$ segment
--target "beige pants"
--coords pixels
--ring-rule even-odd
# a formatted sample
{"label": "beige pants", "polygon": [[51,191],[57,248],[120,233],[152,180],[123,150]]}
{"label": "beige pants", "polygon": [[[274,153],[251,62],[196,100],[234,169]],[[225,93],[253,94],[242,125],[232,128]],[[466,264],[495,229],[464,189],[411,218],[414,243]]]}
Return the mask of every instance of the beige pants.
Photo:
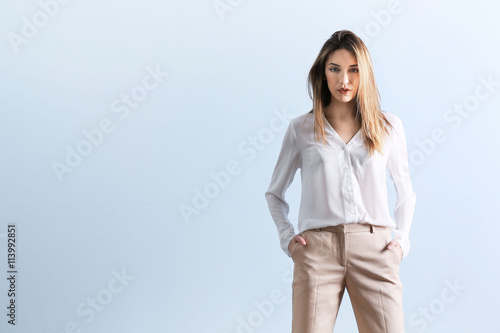
{"label": "beige pants", "polygon": [[345,289],[347,288],[360,333],[404,333],[404,314],[402,304],[403,289],[399,276],[399,266],[402,259],[402,251],[399,245],[387,250],[387,244],[392,240],[390,228],[368,224],[347,224],[307,230],[301,233],[307,244],[305,246],[294,241],[291,250],[291,255],[294,262],[294,273],[292,287],[292,333],[332,333]]}

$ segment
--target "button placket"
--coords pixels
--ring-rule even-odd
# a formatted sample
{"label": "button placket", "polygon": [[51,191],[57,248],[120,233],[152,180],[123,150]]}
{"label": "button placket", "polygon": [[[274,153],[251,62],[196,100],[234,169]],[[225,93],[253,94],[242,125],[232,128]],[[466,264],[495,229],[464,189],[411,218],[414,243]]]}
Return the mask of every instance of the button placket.
{"label": "button placket", "polygon": [[347,222],[353,222],[357,220],[357,211],[355,202],[354,198],[353,187],[353,173],[351,156],[350,151],[348,145],[345,145],[344,150],[344,154],[345,168],[344,170],[345,174],[343,187],[344,201],[345,213]]}

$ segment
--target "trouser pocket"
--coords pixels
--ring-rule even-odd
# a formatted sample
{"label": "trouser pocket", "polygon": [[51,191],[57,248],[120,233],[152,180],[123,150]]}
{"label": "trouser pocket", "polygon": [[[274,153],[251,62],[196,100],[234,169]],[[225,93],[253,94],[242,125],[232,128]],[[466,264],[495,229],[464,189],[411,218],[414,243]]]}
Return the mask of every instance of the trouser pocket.
{"label": "trouser pocket", "polygon": [[395,247],[395,251],[397,255],[397,260],[398,264],[401,263],[402,259],[403,253],[401,246],[399,244]]}

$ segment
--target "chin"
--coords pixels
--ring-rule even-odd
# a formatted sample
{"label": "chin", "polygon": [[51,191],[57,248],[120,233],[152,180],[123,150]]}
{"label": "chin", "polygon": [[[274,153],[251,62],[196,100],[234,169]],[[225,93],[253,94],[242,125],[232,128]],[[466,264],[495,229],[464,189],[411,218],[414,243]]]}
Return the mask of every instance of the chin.
{"label": "chin", "polygon": [[337,101],[340,102],[344,102],[346,103],[351,101],[355,98],[350,96],[344,96],[342,95],[338,97],[336,96],[334,96]]}

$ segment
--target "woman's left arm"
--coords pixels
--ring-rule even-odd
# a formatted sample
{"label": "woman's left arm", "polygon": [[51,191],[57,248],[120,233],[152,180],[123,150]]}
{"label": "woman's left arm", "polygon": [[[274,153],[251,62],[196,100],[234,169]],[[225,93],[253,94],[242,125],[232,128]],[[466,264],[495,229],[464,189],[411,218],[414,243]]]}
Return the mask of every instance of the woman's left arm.
{"label": "woman's left arm", "polygon": [[416,195],[413,190],[409,172],[408,157],[405,131],[404,130],[402,121],[398,118],[398,123],[394,125],[395,130],[392,134],[392,145],[387,164],[388,169],[397,193],[397,199],[394,211],[394,217],[396,225],[395,236],[393,240],[397,240],[400,244],[403,251],[403,259],[408,255],[410,248],[409,233],[413,218],[416,200]]}

